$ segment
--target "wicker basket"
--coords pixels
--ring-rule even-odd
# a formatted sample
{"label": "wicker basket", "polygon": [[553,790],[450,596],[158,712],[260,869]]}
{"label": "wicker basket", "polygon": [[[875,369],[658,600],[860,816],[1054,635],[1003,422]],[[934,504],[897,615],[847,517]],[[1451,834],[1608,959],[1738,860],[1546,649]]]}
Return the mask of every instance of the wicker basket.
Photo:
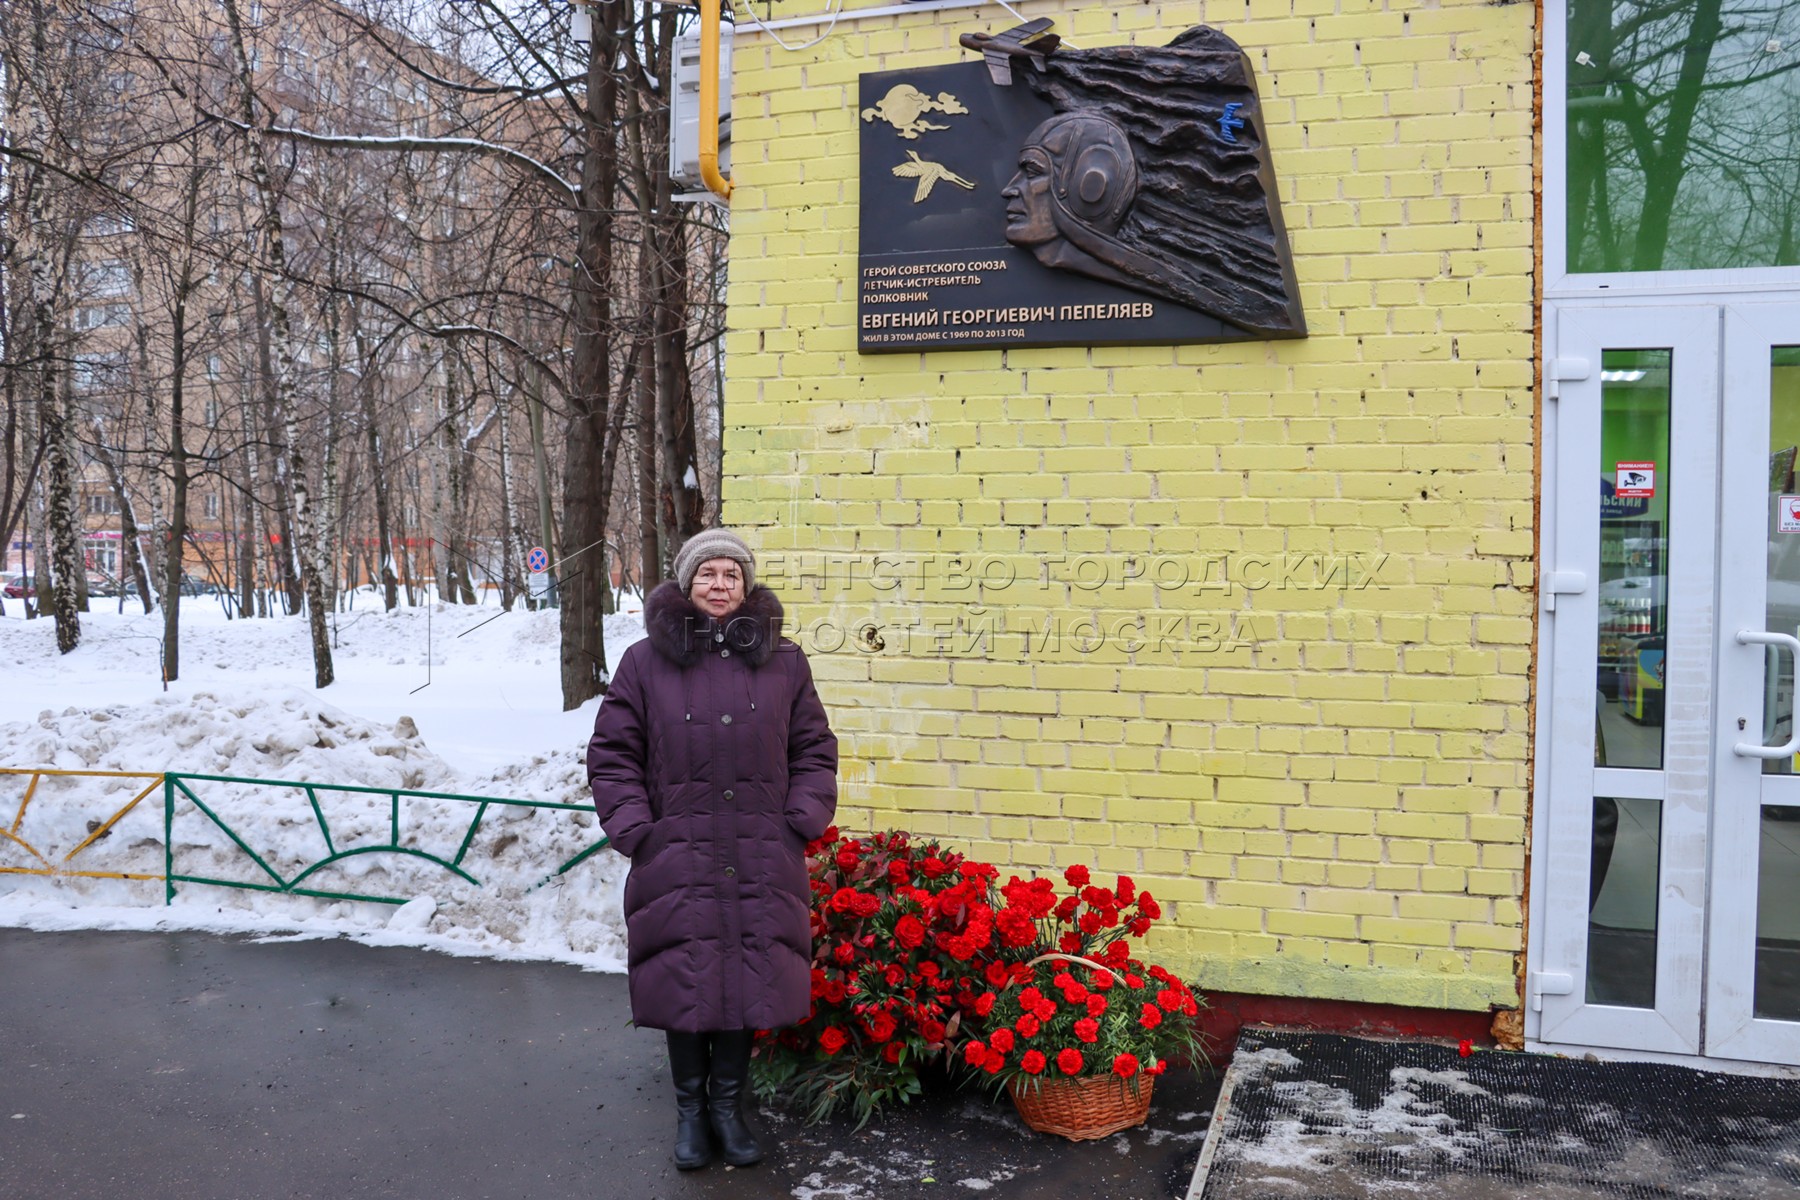
{"label": "wicker basket", "polygon": [[1061,1079],[1038,1079],[1035,1085],[1015,1081],[1010,1090],[1016,1108],[1028,1126],[1038,1132],[1056,1134],[1075,1141],[1100,1139],[1146,1122],[1155,1079],[1141,1075],[1133,1081],[1106,1075]]}

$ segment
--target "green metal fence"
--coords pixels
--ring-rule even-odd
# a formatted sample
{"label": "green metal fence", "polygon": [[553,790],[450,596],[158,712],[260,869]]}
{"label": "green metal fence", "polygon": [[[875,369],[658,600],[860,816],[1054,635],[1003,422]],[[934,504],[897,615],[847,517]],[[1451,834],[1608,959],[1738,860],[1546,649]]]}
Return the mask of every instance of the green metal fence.
{"label": "green metal fence", "polygon": [[[402,905],[409,897],[378,896],[301,886],[312,876],[330,866],[356,856],[385,853],[422,859],[479,888],[482,883],[463,863],[490,807],[501,806],[591,812],[587,805],[348,785],[331,785],[173,772],[164,774],[165,904],[172,904],[178,882],[315,897]],[[305,794],[328,853],[290,878],[284,878],[194,791],[190,783],[215,783],[298,790]],[[269,883],[220,879],[178,872],[173,827],[178,792],[231,839],[269,879]],[[402,798],[459,802],[477,806],[454,858],[448,860],[415,847],[402,845]],[[388,838],[385,843],[338,850],[318,795],[322,792],[386,796],[390,801]],[[603,835],[532,886],[542,887],[605,848],[610,840]]]}

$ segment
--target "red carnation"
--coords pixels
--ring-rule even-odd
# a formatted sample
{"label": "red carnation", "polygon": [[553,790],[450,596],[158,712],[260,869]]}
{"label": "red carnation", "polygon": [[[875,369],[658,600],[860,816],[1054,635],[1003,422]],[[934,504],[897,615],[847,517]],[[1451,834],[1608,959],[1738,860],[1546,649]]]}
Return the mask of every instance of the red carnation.
{"label": "red carnation", "polygon": [[985,978],[989,985],[995,988],[1000,988],[1006,986],[1012,976],[1006,963],[994,962],[989,964],[984,973]]}
{"label": "red carnation", "polygon": [[1098,1018],[1107,1011],[1108,1003],[1104,996],[1090,994],[1087,998],[1086,1007],[1089,1017]]}
{"label": "red carnation", "polygon": [[1059,940],[1059,948],[1063,953],[1072,954],[1078,954],[1082,950],[1083,944],[1081,936],[1074,933],[1064,933]]}
{"label": "red carnation", "polygon": [[1459,1042],[1458,1049],[1460,1057],[1470,1057],[1473,1052],[1473,1044],[1471,1039],[1463,1039]]}
{"label": "red carnation", "polygon": [[1174,1012],[1181,1010],[1183,1005],[1180,995],[1172,988],[1163,988],[1157,994],[1157,1002],[1165,1011]]}
{"label": "red carnation", "polygon": [[1138,897],[1137,901],[1140,914],[1152,920],[1160,919],[1162,912],[1160,906],[1148,892],[1141,892]]}
{"label": "red carnation", "polygon": [[1027,1073],[1033,1075],[1041,1074],[1047,1064],[1046,1056],[1040,1051],[1034,1049],[1026,1051],[1021,1060],[1021,1069]]}
{"label": "red carnation", "polygon": [[1075,864],[1068,867],[1065,872],[1065,879],[1072,887],[1086,887],[1090,881],[1089,869],[1085,865]]}
{"label": "red carnation", "polygon": [[926,934],[926,927],[919,918],[911,914],[906,914],[900,918],[895,927],[895,940],[908,949],[915,949],[922,944]]}
{"label": "red carnation", "polygon": [[997,999],[995,992],[983,992],[974,1002],[973,1008],[977,1016],[986,1017],[992,1010]]}
{"label": "red carnation", "polygon": [[1066,1048],[1057,1053],[1057,1067],[1067,1076],[1076,1076],[1082,1071],[1084,1064],[1083,1057],[1078,1050],[1071,1048]]}
{"label": "red carnation", "polygon": [[1133,880],[1128,876],[1120,875],[1117,880],[1117,884],[1115,894],[1119,905],[1131,904],[1136,895],[1136,889]]}
{"label": "red carnation", "polygon": [[1162,1021],[1162,1011],[1154,1004],[1145,1003],[1142,1007],[1142,1011],[1139,1022],[1145,1029],[1155,1029]]}
{"label": "red carnation", "polygon": [[985,1061],[988,1051],[987,1045],[979,1041],[972,1041],[966,1044],[964,1051],[964,1059],[967,1064],[979,1067]]}
{"label": "red carnation", "polygon": [[1135,1056],[1129,1053],[1121,1053],[1115,1057],[1112,1068],[1113,1073],[1122,1078],[1129,1078],[1136,1074],[1140,1067],[1140,1062]]}
{"label": "red carnation", "polygon": [[1041,1029],[1041,1022],[1035,1014],[1028,1012],[1021,1015],[1015,1023],[1014,1027],[1022,1037],[1029,1038],[1035,1037]]}
{"label": "red carnation", "polygon": [[997,1073],[1005,1067],[1005,1055],[991,1050],[982,1065],[982,1070],[991,1075]]}
{"label": "red carnation", "polygon": [[844,1031],[837,1026],[829,1026],[821,1034],[819,1040],[820,1046],[827,1055],[835,1055],[844,1048],[848,1041],[848,1037]]}
{"label": "red carnation", "polygon": [[1003,1027],[992,1032],[989,1037],[989,1044],[992,1049],[1002,1054],[1010,1053],[1015,1045],[1015,1036],[1011,1029]]}
{"label": "red carnation", "polygon": [[1097,1020],[1090,1018],[1086,1018],[1075,1021],[1074,1030],[1076,1037],[1085,1043],[1092,1043],[1097,1040],[1099,1028]]}
{"label": "red carnation", "polygon": [[1047,998],[1041,1000],[1034,1006],[1032,1011],[1041,1022],[1047,1022],[1052,1019],[1057,1010],[1057,1006]]}
{"label": "red carnation", "polygon": [[1159,1076],[1165,1072],[1168,1065],[1166,1060],[1158,1058],[1154,1065],[1146,1068],[1146,1074],[1153,1076]]}
{"label": "red carnation", "polygon": [[1115,979],[1114,975],[1108,971],[1097,971],[1090,974],[1089,986],[1101,990],[1109,989],[1114,985]]}

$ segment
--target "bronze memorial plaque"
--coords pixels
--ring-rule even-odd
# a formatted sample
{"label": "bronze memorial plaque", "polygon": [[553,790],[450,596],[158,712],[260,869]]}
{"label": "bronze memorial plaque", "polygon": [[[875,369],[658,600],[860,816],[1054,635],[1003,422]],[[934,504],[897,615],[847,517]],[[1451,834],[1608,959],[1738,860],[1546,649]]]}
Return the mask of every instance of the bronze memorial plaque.
{"label": "bronze memorial plaque", "polygon": [[[1028,52],[1012,36],[964,38],[989,47],[985,61],[861,75],[859,351],[870,353],[956,348],[1209,342],[1302,337],[1305,331],[1250,61],[1226,34],[1199,26],[1164,46]],[[1024,28],[1028,48],[1039,22]]]}

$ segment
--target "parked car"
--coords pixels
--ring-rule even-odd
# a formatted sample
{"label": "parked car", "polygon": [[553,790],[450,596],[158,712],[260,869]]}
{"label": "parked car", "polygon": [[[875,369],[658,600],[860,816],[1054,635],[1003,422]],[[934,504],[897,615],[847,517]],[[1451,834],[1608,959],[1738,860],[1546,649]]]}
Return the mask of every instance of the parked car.
{"label": "parked car", "polygon": [[90,597],[104,597],[108,598],[117,597],[120,593],[120,586],[118,581],[112,577],[100,572],[90,572],[87,576],[87,592]]}
{"label": "parked car", "polygon": [[[184,573],[181,578],[180,589],[183,597],[195,597],[219,594],[222,590],[218,585],[207,579],[190,574]],[[123,595],[128,598],[136,598],[138,594],[136,579],[130,579],[123,584]]]}
{"label": "parked car", "polygon": [[36,596],[35,588],[29,575],[20,573],[0,577],[3,581],[0,585],[0,593],[6,597],[16,599]]}

